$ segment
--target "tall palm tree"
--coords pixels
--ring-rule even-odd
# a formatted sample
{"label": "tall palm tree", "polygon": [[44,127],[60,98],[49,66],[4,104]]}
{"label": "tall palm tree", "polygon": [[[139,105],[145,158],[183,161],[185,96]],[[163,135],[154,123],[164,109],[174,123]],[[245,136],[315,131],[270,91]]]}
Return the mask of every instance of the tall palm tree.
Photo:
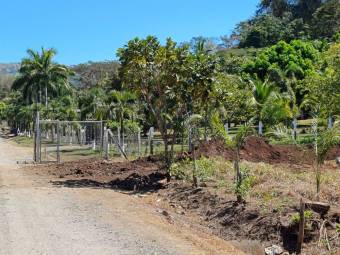
{"label": "tall palm tree", "polygon": [[28,57],[23,59],[19,71],[19,75],[13,83],[12,89],[22,91],[25,100],[29,103],[35,102],[36,103],[41,103],[42,99],[42,92],[44,89],[45,104],[47,109],[48,103],[48,95],[53,96],[64,94],[70,89],[68,81],[68,77],[74,73],[67,67],[53,62],[53,59],[56,54],[56,50],[52,48],[45,50],[43,47],[41,53],[28,49],[27,51]]}

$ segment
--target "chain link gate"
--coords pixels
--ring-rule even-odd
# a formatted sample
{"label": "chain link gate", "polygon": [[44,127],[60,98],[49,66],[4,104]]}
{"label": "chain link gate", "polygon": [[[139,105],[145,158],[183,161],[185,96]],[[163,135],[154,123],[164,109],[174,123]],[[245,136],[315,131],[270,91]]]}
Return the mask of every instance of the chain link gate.
{"label": "chain link gate", "polygon": [[103,134],[104,130],[103,121],[69,121],[47,120],[41,120],[37,118],[36,122],[35,143],[34,158],[36,162],[61,162],[93,158],[99,158],[103,157],[103,143],[104,145]]}

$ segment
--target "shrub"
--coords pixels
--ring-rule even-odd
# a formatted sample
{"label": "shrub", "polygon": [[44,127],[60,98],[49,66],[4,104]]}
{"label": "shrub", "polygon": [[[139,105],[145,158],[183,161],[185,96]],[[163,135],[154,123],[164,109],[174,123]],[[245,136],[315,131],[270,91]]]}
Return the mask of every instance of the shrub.
{"label": "shrub", "polygon": [[239,196],[243,197],[248,194],[249,190],[254,186],[255,182],[255,177],[250,175],[250,169],[246,167],[242,166],[240,166],[240,168],[241,178],[236,180],[234,190],[235,194]]}
{"label": "shrub", "polygon": [[[305,211],[304,212],[304,216],[306,223],[310,220],[311,220],[313,216],[313,212],[311,210],[307,210]],[[299,213],[296,213],[291,216],[291,222],[294,224],[298,224],[300,221],[300,217]]]}

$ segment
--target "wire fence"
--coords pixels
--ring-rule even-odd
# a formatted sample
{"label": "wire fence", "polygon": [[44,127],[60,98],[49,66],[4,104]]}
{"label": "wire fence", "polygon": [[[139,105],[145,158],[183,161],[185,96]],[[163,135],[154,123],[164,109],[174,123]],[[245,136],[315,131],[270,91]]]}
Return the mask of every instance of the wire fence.
{"label": "wire fence", "polygon": [[[47,120],[41,120],[37,118],[34,140],[34,160],[37,162],[61,162],[88,159],[112,159],[116,157],[123,157],[130,159],[152,155],[162,154],[165,150],[164,142],[160,134],[156,132],[152,126],[149,131],[144,134],[139,130],[121,133],[119,129],[115,130],[107,129],[104,121],[69,121]],[[307,121],[298,123],[295,119],[290,127],[284,131],[290,132],[292,139],[308,139],[312,138],[311,123]],[[173,149],[175,153],[186,152],[190,150],[191,136],[190,128],[186,129],[173,140]],[[196,129],[197,134],[195,139],[202,140],[209,140],[212,136],[212,129],[200,126]],[[230,135],[234,135],[240,126],[233,124],[226,124],[225,129]],[[262,123],[252,126],[259,134],[263,134],[266,130]],[[31,132],[26,132],[29,136]]]}
{"label": "wire fence", "polygon": [[38,120],[36,126],[34,158],[36,162],[56,162],[78,160],[85,158],[99,158],[102,156],[103,140],[103,122],[99,121],[62,121],[42,120]]}

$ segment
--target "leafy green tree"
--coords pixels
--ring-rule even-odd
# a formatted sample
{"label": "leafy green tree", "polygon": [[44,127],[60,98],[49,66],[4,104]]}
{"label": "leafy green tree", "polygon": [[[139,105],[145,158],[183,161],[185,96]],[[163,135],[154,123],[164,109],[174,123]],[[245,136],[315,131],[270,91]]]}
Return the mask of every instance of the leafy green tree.
{"label": "leafy green tree", "polygon": [[325,61],[324,64],[327,67],[324,70],[309,76],[304,79],[301,85],[304,93],[305,94],[303,104],[302,102],[302,107],[310,111],[315,114],[317,114],[324,118],[336,116],[340,114],[340,104],[339,106],[340,98],[340,43],[336,43],[331,46],[330,49],[323,53],[323,57]]}
{"label": "leafy green tree", "polygon": [[300,40],[295,40],[288,44],[287,42],[281,41],[275,45],[266,50],[258,56],[255,60],[251,61],[244,66],[245,72],[252,74],[256,74],[260,79],[264,80],[269,74],[269,69],[277,69],[282,71],[286,76],[291,77],[295,77],[298,79],[302,79],[315,71],[315,62],[318,61],[318,51],[316,50],[311,42],[304,42]]}
{"label": "leafy green tree", "polygon": [[92,88],[82,91],[82,92],[79,98],[79,107],[81,110],[80,115],[81,113],[81,118],[82,120],[87,119],[92,119],[100,121],[108,118],[110,110],[110,105],[108,101],[108,96],[106,92],[103,88],[99,87],[92,87]]}
{"label": "leafy green tree", "polygon": [[313,36],[313,38],[332,38],[332,36],[336,33],[340,31],[340,5],[339,0],[328,0],[313,13],[313,17],[312,20],[311,25]]}
{"label": "leafy green tree", "polygon": [[219,73],[216,77],[213,88],[214,97],[215,97],[218,103],[218,108],[222,118],[224,122],[229,123],[233,122],[236,123],[240,123],[245,122],[251,118],[255,113],[252,101],[253,96],[252,91],[248,84],[240,77],[236,75],[230,75],[222,73]]}
{"label": "leafy green tree", "polygon": [[3,101],[6,106],[4,110],[4,119],[7,120],[8,125],[13,128],[17,128],[31,130],[32,126],[33,111],[37,111],[37,106],[35,105],[27,105],[26,102],[23,97],[22,93],[18,91],[12,91]]}
{"label": "leafy green tree", "polygon": [[188,105],[192,107],[191,112],[203,112],[204,120],[205,136],[206,141],[207,139],[207,130],[209,123],[209,116],[212,110],[216,105],[216,103],[213,92],[213,84],[214,80],[217,70],[218,60],[215,55],[208,54],[210,50],[206,48],[206,40],[198,40],[194,48],[194,52],[188,56],[187,61],[185,68],[187,68],[188,81],[186,83],[186,89],[187,95],[190,99],[192,105]]}
{"label": "leafy green tree", "polygon": [[245,21],[239,23],[236,27],[231,37],[234,42],[230,44],[235,46],[235,40],[239,47],[267,47],[275,44],[281,40],[288,42],[298,39],[325,39],[330,40],[335,32],[339,31],[339,0],[296,0],[292,1],[286,0],[261,0],[255,16]]}
{"label": "leafy green tree", "polygon": [[301,104],[304,93],[304,88],[299,85],[304,78],[316,73],[320,59],[320,55],[311,42],[305,42],[298,40],[296,40],[289,43],[282,41],[262,52],[256,59],[250,61],[244,65],[244,71],[252,76],[258,77],[262,80],[268,79],[272,82],[275,83],[281,92],[287,92],[290,96],[295,105],[299,106]]}
{"label": "leafy green tree", "polygon": [[73,96],[69,95],[67,95],[51,100],[51,101],[49,106],[47,115],[48,115],[50,119],[63,120],[68,120],[70,121],[78,119],[77,106]]}
{"label": "leafy green tree", "polygon": [[263,13],[269,13],[276,17],[283,17],[285,13],[289,11],[289,2],[286,0],[261,0],[258,11],[257,12],[258,14]]}
{"label": "leafy green tree", "polygon": [[274,16],[265,14],[257,17],[250,21],[242,22],[238,25],[235,32],[238,36],[239,40],[239,46],[243,48],[244,47],[252,47],[259,48],[269,46],[274,44],[280,40],[285,40],[288,33],[287,28],[288,28],[283,20]]}
{"label": "leafy green tree", "polygon": [[[149,36],[145,39],[135,38],[117,52],[121,65],[120,73],[123,84],[137,94],[146,104],[150,112],[155,118],[164,143],[166,168],[170,170],[173,158],[173,148],[178,130],[173,128],[169,129],[170,126],[174,127],[173,123],[182,116],[186,110],[186,106],[181,98],[184,74],[185,74],[184,66],[188,57],[189,51],[187,46],[177,46],[175,42],[169,39],[163,47],[155,37]],[[167,179],[170,180],[170,174]]]}

